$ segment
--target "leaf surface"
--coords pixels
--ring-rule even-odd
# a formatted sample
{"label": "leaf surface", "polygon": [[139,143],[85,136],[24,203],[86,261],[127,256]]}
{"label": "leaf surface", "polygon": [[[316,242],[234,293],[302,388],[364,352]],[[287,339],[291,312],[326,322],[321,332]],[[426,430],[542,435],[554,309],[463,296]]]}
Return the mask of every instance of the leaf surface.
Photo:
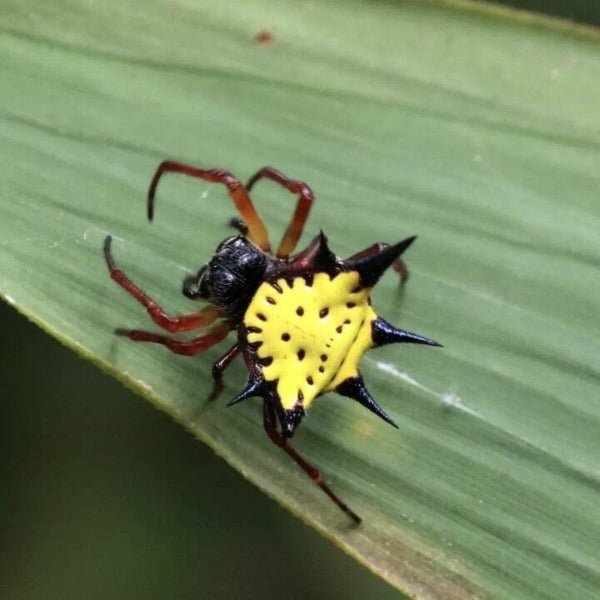
{"label": "leaf surface", "polygon": [[[307,3],[146,1],[89,3],[67,0],[48,3],[6,1],[0,19],[0,139],[0,287],[3,297],[59,339],[119,377],[196,434],[252,481],[398,588],[417,598],[595,598],[600,587],[600,366],[599,318],[600,49],[597,34],[448,4],[341,2]],[[172,177],[161,183],[154,224],[145,222],[145,192],[157,163],[168,156],[205,167],[225,167],[244,179],[266,163],[309,183],[318,197],[302,243],[323,228],[337,254],[347,256],[379,240],[393,243],[414,233],[420,237],[407,255],[412,277],[401,293],[393,276],[385,276],[374,293],[374,307],[388,321],[439,340],[445,349],[391,346],[371,352],[361,366],[370,391],[400,427],[395,431],[349,400],[331,395],[318,400],[295,438],[296,447],[322,469],[328,481],[365,520],[355,529],[263,433],[258,400],[227,409],[223,401],[209,402],[211,364],[228,344],[189,361],[155,346],[130,343],[111,334],[115,327],[149,328],[144,310],[108,280],[100,249],[105,235],[113,234],[116,261],[138,283],[174,313],[191,310],[180,290],[182,277],[204,264],[225,235],[234,208],[221,187]],[[293,198],[270,183],[257,185],[255,197],[275,240],[292,212]],[[229,370],[223,399],[235,396],[246,380],[241,362]],[[254,36],[263,29],[272,32],[273,42],[261,46]]]}

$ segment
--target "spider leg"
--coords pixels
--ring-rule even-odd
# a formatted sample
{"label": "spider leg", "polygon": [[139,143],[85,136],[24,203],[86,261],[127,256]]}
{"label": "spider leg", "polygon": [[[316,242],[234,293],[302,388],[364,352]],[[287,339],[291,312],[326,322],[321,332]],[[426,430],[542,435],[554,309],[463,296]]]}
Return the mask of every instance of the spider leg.
{"label": "spider leg", "polygon": [[[345,260],[352,260],[367,257],[377,253],[390,246],[390,244],[379,242],[364,249]],[[399,275],[401,284],[405,284],[409,277],[409,271],[405,261],[401,258],[397,258],[392,265],[392,267]]]}
{"label": "spider leg", "polygon": [[229,226],[235,229],[244,235],[248,235],[248,228],[244,221],[241,218],[237,217],[233,217],[229,222]]}
{"label": "spider leg", "polygon": [[160,164],[152,180],[148,193],[148,218],[152,220],[154,212],[154,206],[156,191],[159,181],[164,173],[173,172],[201,179],[206,181],[224,184],[227,188],[230,196],[248,228],[248,238],[265,251],[269,250],[268,233],[250,198],[246,189],[240,181],[227,171],[219,169],[202,169],[181,163],[167,160]]}
{"label": "spider leg", "polygon": [[208,399],[214,400],[220,394],[223,389],[223,372],[237,356],[239,352],[239,346],[237,341],[229,350],[214,363],[212,371],[212,376],[214,380],[214,387]]}
{"label": "spider leg", "polygon": [[225,322],[207,334],[188,340],[179,340],[175,338],[141,330],[132,330],[116,329],[115,333],[137,342],[148,342],[161,344],[165,346],[174,353],[187,356],[193,356],[202,352],[224,339],[230,330],[229,324]]}
{"label": "spider leg", "polygon": [[299,465],[318,487],[345,513],[357,524],[361,523],[361,518],[344,503],[331,489],[323,479],[319,470],[314,466],[305,460],[291,445],[288,439],[282,435],[277,431],[275,410],[272,404],[269,400],[265,399],[263,403],[263,424],[265,430],[272,442],[281,448]]}
{"label": "spider leg", "polygon": [[147,295],[126,276],[116,265],[111,252],[111,236],[106,236],[104,244],[104,254],[111,278],[146,308],[149,315],[156,324],[170,332],[182,332],[206,326],[221,316],[220,310],[212,306],[207,306],[197,313],[175,316],[168,315],[160,305]]}
{"label": "spider leg", "polygon": [[311,189],[306,183],[299,181],[290,179],[277,170],[271,167],[263,167],[248,180],[246,188],[249,192],[257,181],[263,178],[269,179],[281,185],[291,192],[298,195],[298,199],[294,214],[290,220],[289,224],[277,250],[277,258],[287,258],[296,246],[301,235],[312,205],[314,201],[314,195]]}

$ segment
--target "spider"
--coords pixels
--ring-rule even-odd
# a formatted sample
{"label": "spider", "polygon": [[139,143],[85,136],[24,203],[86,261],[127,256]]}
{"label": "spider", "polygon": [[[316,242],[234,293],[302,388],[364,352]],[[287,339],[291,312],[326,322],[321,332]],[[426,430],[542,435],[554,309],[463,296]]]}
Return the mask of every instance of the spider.
{"label": "spider", "polygon": [[[159,166],[149,186],[147,210],[149,220],[153,219],[156,189],[164,173],[176,173],[225,185],[241,217],[230,222],[240,233],[220,243],[208,264],[183,280],[182,292],[187,298],[208,303],[201,311],[172,317],[118,268],[111,254],[111,237],[107,236],[104,243],[104,255],[111,278],[145,307],[154,323],[173,334],[213,326],[208,332],[188,340],[146,331],[117,329],[116,333],[135,341],[162,344],[176,354],[194,356],[223,340],[232,329],[236,332],[237,340],[213,366],[214,389],[210,397],[216,397],[223,387],[223,372],[240,353],[243,357],[248,373],[247,385],[227,406],[234,405],[251,397],[262,397],[264,428],[270,439],[293,459],[338,507],[358,524],[362,519],[331,490],[318,469],[303,458],[289,442],[315,398],[327,392],[334,392],[353,399],[393,426],[398,427],[368,392],[357,366],[361,358],[369,348],[397,342],[441,346],[431,339],[394,327],[376,314],[371,305],[370,291],[388,267],[393,266],[404,282],[409,274],[400,257],[416,238],[411,236],[396,244],[376,243],[343,260],[330,250],[323,231],[305,249],[293,255],[314,200],[313,192],[306,183],[288,178],[272,167],[264,167],[251,177],[245,186],[228,171],[217,169],[205,170],[174,161],[164,161]],[[270,179],[298,197],[296,208],[275,254],[271,252],[267,231],[249,196],[250,189],[261,179]]]}

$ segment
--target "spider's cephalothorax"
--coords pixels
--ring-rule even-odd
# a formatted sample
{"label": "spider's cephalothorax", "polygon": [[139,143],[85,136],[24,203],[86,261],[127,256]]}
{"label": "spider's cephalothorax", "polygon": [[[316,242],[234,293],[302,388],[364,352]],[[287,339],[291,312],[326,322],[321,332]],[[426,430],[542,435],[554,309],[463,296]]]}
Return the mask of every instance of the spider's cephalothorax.
{"label": "spider's cephalothorax", "polygon": [[[376,315],[371,305],[370,291],[386,269],[392,265],[406,280],[407,272],[400,256],[416,238],[410,237],[394,245],[377,243],[344,260],[332,253],[323,232],[303,251],[291,256],[301,234],[314,198],[306,183],[289,179],[274,169],[266,167],[257,172],[245,186],[227,171],[201,169],[166,160],[159,167],[151,183],[148,198],[148,216],[152,220],[156,187],[163,172],[175,172],[226,185],[243,220],[235,222],[241,234],[228,238],[219,245],[209,263],[183,281],[183,294],[189,298],[209,303],[201,310],[190,315],[170,316],[115,266],[110,249],[111,237],[106,238],[104,250],[111,277],[143,305],[155,323],[171,332],[184,332],[218,323],[205,334],[187,341],[141,330],[116,330],[133,340],[161,343],[175,353],[192,356],[221,341],[231,329],[236,331],[237,341],[213,366],[214,385],[213,398],[222,388],[222,372],[240,352],[243,356],[249,375],[246,387],[229,405],[254,397],[263,398],[263,425],[270,439],[288,453],[325,493],[357,523],[361,520],[324,482],[318,470],[302,458],[291,445],[289,440],[315,398],[327,392],[335,392],[355,400],[392,425],[393,421],[368,393],[358,368],[361,358],[370,348],[396,342],[440,346],[435,341],[394,327]],[[275,255],[271,254],[267,232],[247,193],[260,178],[270,179],[298,196],[297,206]]]}
{"label": "spider's cephalothorax", "polygon": [[213,257],[208,264],[201,268],[197,275],[192,275],[185,278],[183,285],[183,292],[188,298],[207,301],[222,311],[232,324],[237,324],[241,318],[258,287],[263,279],[268,263],[268,256],[244,236],[240,235],[226,239],[218,247]]}

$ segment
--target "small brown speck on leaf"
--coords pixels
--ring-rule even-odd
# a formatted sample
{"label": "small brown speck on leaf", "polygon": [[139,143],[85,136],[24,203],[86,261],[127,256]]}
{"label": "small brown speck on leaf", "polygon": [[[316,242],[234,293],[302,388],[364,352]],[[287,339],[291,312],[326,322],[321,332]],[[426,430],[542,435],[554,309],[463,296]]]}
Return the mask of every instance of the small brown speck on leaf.
{"label": "small brown speck on leaf", "polygon": [[275,38],[273,32],[268,30],[264,29],[259,31],[255,34],[254,39],[257,45],[264,47],[269,46],[274,43]]}

